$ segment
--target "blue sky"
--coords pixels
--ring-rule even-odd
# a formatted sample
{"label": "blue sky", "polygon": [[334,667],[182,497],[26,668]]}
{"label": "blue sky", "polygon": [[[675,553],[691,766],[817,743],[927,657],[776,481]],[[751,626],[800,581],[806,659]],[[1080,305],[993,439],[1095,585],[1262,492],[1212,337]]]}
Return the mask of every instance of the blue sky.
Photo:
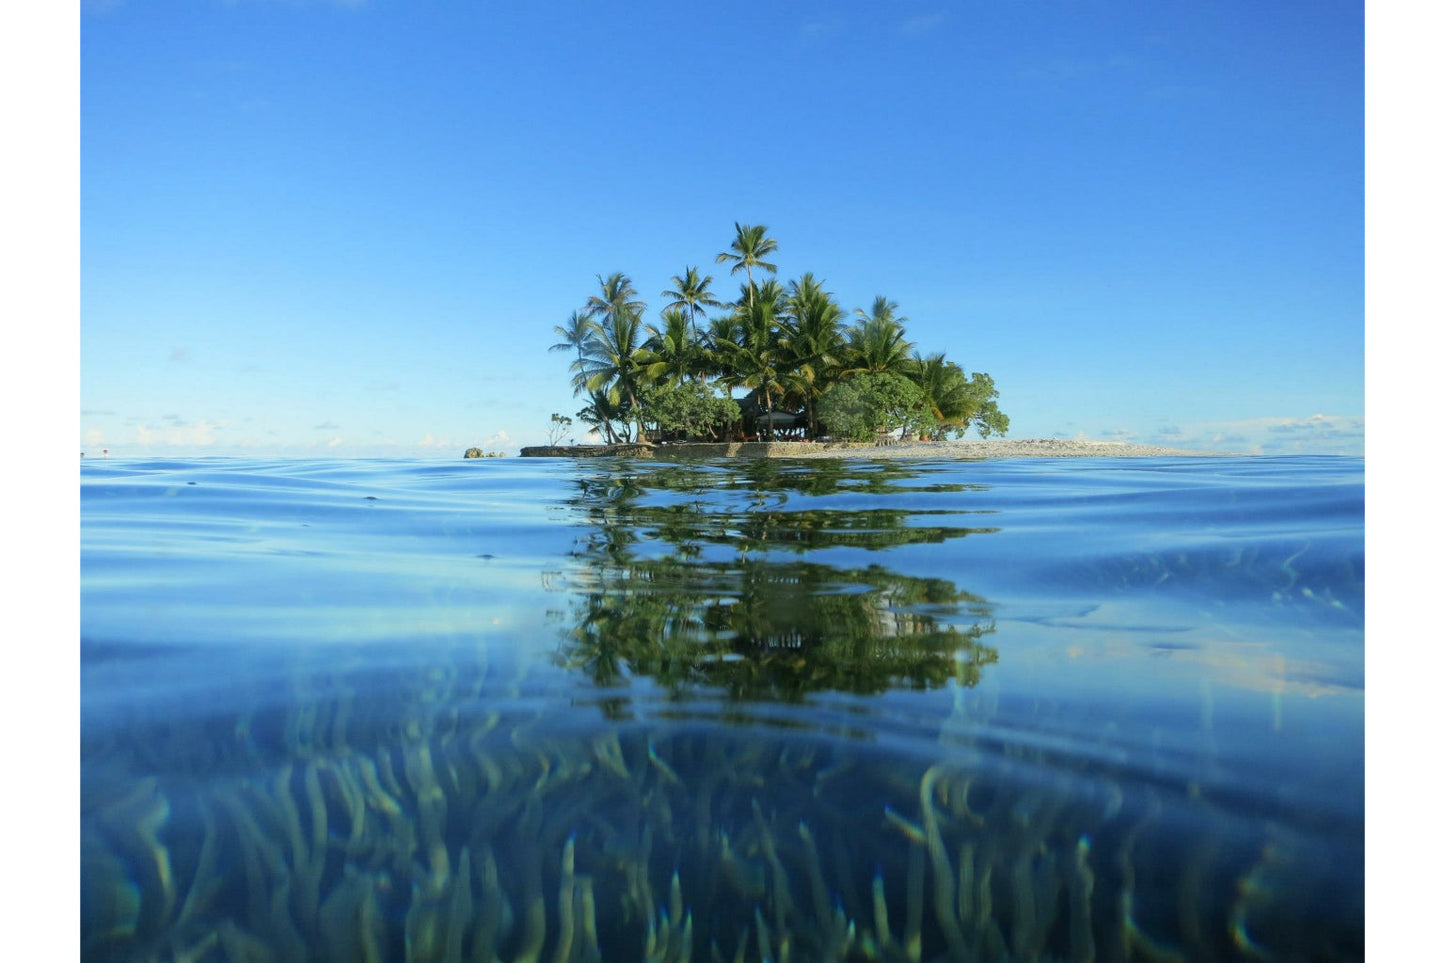
{"label": "blue sky", "polygon": [[784,281],[812,270],[850,311],[881,294],[898,302],[914,343],[995,378],[1013,437],[1085,437],[1264,452],[1364,452],[1364,11],[1361,2],[1202,3],[1183,0],[974,0],[970,2],[793,2],[759,6],[387,0],[89,0],[80,6],[80,439],[85,452],[454,457],[471,444],[510,451],[543,440],[550,413],[578,410],[553,332],[609,272],[628,272],[656,319],[672,276],[698,265],[729,295],[738,285],[716,261],[738,222],[767,224]]}

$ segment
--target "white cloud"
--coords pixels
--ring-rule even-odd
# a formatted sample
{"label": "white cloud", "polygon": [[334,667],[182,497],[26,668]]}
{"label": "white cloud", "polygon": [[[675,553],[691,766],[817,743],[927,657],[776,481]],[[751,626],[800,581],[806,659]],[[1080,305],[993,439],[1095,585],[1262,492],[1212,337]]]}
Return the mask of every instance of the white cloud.
{"label": "white cloud", "polygon": [[507,444],[511,441],[511,436],[504,428],[483,442],[483,448],[495,445],[499,446]]}
{"label": "white cloud", "polygon": [[207,447],[217,443],[216,431],[224,427],[224,423],[212,423],[202,420],[191,424],[175,422],[161,428],[152,428],[142,423],[136,427],[136,443],[142,446],[188,447]]}
{"label": "white cloud", "polygon": [[1315,414],[1302,417],[1266,417],[1170,426],[1142,439],[1146,443],[1164,444],[1184,448],[1227,450],[1247,454],[1331,454],[1364,455],[1364,416]]}

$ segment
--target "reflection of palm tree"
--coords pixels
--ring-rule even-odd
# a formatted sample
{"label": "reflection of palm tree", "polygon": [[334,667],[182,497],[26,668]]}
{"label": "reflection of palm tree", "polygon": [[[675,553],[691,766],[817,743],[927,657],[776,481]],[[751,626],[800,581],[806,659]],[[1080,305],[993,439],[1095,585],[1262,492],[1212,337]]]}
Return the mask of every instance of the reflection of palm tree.
{"label": "reflection of palm tree", "polygon": [[732,251],[717,254],[717,263],[733,263],[731,273],[735,274],[740,270],[746,270],[749,291],[748,306],[752,307],[753,271],[754,267],[773,273],[777,270],[776,265],[764,260],[778,249],[776,240],[766,236],[767,227],[760,225],[743,225],[735,222],[736,235],[731,244]]}
{"label": "reflection of palm tree", "polygon": [[737,564],[695,561],[676,556],[662,559],[606,560],[578,583],[582,603],[563,662],[586,671],[599,684],[616,684],[626,674],[646,675],[671,688],[695,683],[718,686],[739,698],[797,698],[818,688],[862,693],[883,692],[897,684],[929,688],[960,678],[959,664],[973,667],[962,679],[967,685],[978,682],[978,667],[997,661],[997,652],[980,641],[995,630],[992,622],[975,622],[964,630],[938,623],[936,612],[960,606],[983,613],[988,605],[941,580],[907,577],[879,568],[845,570],[800,561],[784,563],[753,559]]}
{"label": "reflection of palm tree", "polygon": [[[817,549],[840,545],[876,550],[992,532],[951,524],[918,525],[918,512],[898,508],[848,511],[799,508],[787,502],[786,492],[824,493],[859,488],[886,490],[916,475],[920,469],[892,466],[881,472],[836,461],[812,470],[760,459],[720,473],[715,466],[668,465],[644,472],[597,473],[581,479],[574,505],[593,529],[576,554],[580,564],[568,587],[577,600],[561,661],[588,674],[598,685],[615,685],[634,675],[645,675],[672,689],[708,684],[741,699],[797,699],[816,689],[877,693],[897,685],[931,687],[950,681],[972,686],[998,653],[981,641],[994,631],[988,602],[942,579],[907,576],[876,564],[861,568],[841,568],[812,561]],[[766,510],[737,505],[736,491],[769,493]],[[780,561],[778,551],[795,557]]]}

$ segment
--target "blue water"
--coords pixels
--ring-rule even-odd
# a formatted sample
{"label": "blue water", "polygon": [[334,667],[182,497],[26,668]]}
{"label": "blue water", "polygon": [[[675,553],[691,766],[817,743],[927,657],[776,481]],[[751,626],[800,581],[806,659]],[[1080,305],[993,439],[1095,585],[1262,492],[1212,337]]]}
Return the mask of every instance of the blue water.
{"label": "blue water", "polygon": [[941,461],[382,461],[116,460],[82,463],[82,940],[87,960],[797,959],[1358,959],[1364,954],[1363,461],[1347,457]]}

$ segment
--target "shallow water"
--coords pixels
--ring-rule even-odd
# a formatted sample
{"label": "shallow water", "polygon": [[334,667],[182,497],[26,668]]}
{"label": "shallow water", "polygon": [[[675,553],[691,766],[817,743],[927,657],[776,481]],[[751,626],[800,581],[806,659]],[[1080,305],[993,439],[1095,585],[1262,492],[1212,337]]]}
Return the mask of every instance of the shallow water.
{"label": "shallow water", "polygon": [[1363,956],[1363,463],[1357,458],[1131,459],[1127,460],[586,462],[494,459],[450,463],[204,460],[87,462],[82,465],[82,939],[86,959],[777,959],[1354,959]]}

